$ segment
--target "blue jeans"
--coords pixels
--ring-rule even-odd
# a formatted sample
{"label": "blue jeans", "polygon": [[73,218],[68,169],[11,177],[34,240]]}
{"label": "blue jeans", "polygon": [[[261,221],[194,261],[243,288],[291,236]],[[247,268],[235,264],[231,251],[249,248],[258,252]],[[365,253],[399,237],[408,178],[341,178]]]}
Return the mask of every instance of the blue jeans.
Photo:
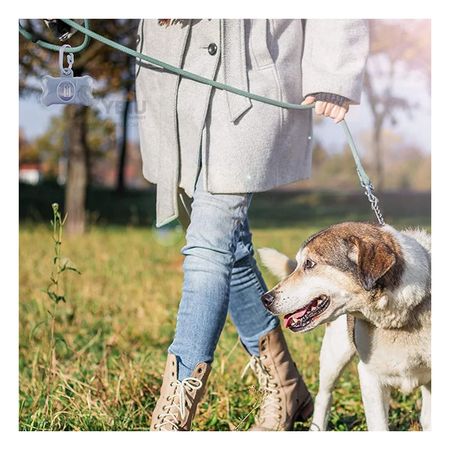
{"label": "blue jeans", "polygon": [[183,265],[184,275],[183,290],[177,318],[175,337],[168,351],[176,356],[179,364],[178,380],[188,377],[199,362],[212,362],[215,349],[224,325],[228,311],[238,331],[242,343],[251,355],[259,355],[259,338],[278,326],[279,320],[263,307],[260,298],[268,289],[256,264],[247,215],[252,193],[234,194],[211,194],[203,189],[203,169],[201,169],[194,190],[190,223],[186,232],[186,244],[180,251],[185,256]]}

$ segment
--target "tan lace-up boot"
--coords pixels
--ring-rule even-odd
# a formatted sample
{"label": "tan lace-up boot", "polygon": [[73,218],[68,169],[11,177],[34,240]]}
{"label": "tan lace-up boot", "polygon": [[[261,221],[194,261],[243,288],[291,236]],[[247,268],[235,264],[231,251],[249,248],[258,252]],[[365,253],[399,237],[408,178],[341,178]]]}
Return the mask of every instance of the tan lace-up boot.
{"label": "tan lace-up boot", "polygon": [[259,339],[260,357],[252,356],[249,365],[255,373],[263,393],[263,399],[255,422],[250,431],[269,431],[292,430],[295,421],[305,421],[313,414],[313,400],[291,357],[283,334],[280,327],[278,327]]}
{"label": "tan lace-up boot", "polygon": [[169,354],[166,365],[159,399],[153,412],[150,431],[189,431],[197,406],[201,399],[205,390],[205,385],[211,369],[210,364],[204,363],[197,364],[190,377],[186,378],[180,382],[177,378],[178,367],[175,355]]}

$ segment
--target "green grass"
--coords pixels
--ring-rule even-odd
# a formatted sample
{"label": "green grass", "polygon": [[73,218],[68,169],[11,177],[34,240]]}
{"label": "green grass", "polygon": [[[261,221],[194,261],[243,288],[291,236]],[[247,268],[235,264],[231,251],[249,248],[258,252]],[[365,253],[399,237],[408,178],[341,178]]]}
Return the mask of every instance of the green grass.
{"label": "green grass", "polygon": [[[74,239],[63,237],[62,255],[70,258],[83,274],[65,273],[61,279],[67,302],[56,305],[55,346],[56,361],[52,364],[49,351],[51,302],[45,292],[52,269],[53,246],[51,225],[23,219],[20,231],[20,407],[19,426],[21,430],[147,430],[160,385],[167,349],[173,335],[182,283],[182,256],[179,251],[184,242],[184,235],[177,227],[164,236],[149,225],[140,227],[114,224],[122,221],[100,215],[97,222],[110,224],[106,226],[92,225],[85,236]],[[280,196],[267,194],[254,197],[250,216],[255,247],[270,246],[292,255],[307,236],[328,224],[348,219],[372,219],[364,198],[313,194]],[[252,374],[241,380],[240,376],[248,358],[231,323],[227,322],[218,346],[206,394],[192,428],[206,430],[248,429],[253,420],[254,410],[260,398]],[[329,427],[333,430],[366,430],[355,361],[340,378],[335,394]],[[323,332],[321,328],[305,335],[286,334],[290,349],[314,395],[318,387],[318,357]],[[394,226],[419,225],[430,228],[429,205],[426,196],[418,196],[415,200],[386,200],[386,210]],[[392,430],[419,430],[418,407],[420,396],[415,393],[407,396],[396,393],[392,398],[390,420]],[[153,223],[153,204],[146,199],[139,208],[149,214],[147,224]],[[276,280],[263,269],[267,285],[272,286]],[[22,212],[27,205],[22,195]],[[296,429],[306,429],[307,423]],[[48,220],[51,212],[49,199]]]}

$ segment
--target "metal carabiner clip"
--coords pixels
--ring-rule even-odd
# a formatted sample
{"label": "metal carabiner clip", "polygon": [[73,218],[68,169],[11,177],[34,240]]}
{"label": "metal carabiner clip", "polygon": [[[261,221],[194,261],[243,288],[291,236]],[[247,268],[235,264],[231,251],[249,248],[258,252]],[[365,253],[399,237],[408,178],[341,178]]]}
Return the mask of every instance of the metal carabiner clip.
{"label": "metal carabiner clip", "polygon": [[68,67],[64,69],[64,57],[65,49],[67,48],[71,48],[70,44],[65,44],[60,47],[59,54],[59,65],[62,76],[63,75],[69,76],[69,75],[73,74],[72,68],[74,61],[74,57],[73,53],[68,52],[67,55],[67,59]]}

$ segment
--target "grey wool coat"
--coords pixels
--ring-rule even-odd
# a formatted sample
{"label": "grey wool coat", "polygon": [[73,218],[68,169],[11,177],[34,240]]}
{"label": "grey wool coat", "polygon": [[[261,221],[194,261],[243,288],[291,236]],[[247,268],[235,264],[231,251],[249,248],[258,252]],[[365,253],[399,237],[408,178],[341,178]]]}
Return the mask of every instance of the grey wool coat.
{"label": "grey wool coat", "polygon": [[[205,168],[204,186],[210,193],[237,193],[262,191],[310,177],[312,144],[312,110],[288,110],[265,104],[180,77],[143,61],[138,61],[136,69],[136,86],[143,172],[146,179],[157,185],[157,228],[179,217],[179,198],[181,189],[191,197],[200,164]],[[363,75],[368,49],[368,28],[365,20],[306,20],[224,19],[182,20],[168,27],[161,26],[154,19],[141,21],[138,34],[138,51],[198,74],[261,95],[288,102],[300,103],[308,93],[326,92],[342,95],[357,104],[360,99]]]}

